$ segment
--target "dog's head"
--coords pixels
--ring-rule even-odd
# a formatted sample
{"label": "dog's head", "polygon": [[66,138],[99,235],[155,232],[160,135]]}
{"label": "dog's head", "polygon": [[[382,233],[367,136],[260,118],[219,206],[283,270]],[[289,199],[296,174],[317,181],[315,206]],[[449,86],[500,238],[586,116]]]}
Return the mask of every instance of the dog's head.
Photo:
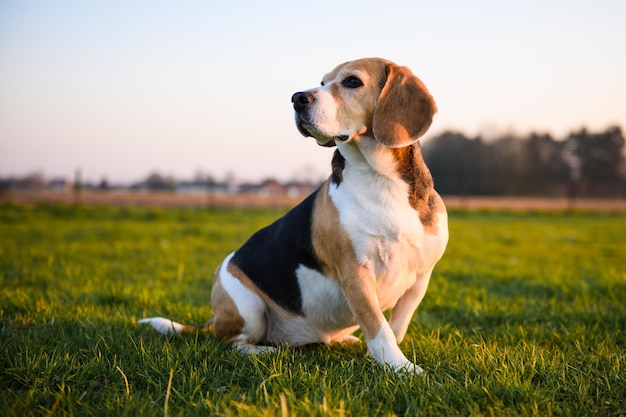
{"label": "dog's head", "polygon": [[407,146],[416,142],[429,128],[436,110],[435,102],[423,83],[407,68],[379,58],[367,58],[341,64],[324,77],[320,87],[297,93],[292,96],[298,130],[305,136],[313,136],[321,146],[334,146],[336,141],[346,142],[361,136],[371,137],[387,147],[397,148]]}

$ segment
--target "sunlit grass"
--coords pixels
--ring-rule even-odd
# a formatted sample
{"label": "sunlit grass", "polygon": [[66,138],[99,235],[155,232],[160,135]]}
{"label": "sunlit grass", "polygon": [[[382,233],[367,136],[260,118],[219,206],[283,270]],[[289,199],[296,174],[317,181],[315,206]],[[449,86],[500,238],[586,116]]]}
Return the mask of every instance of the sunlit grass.
{"label": "sunlit grass", "polygon": [[451,240],[446,254],[437,267],[425,299],[416,314],[401,349],[427,371],[423,376],[399,375],[383,370],[367,355],[364,345],[338,346],[281,347],[274,356],[243,357],[209,335],[166,338],[135,324],[137,318],[161,314],[189,324],[203,324],[210,316],[209,294],[213,270],[229,252],[241,244],[253,231],[275,219],[281,211],[205,211],[198,209],[133,209],[2,206],[0,210],[0,367],[0,400],[3,415],[182,415],[359,415],[620,415],[626,413],[624,370],[626,317],[626,215],[596,214],[453,212],[450,216]]}

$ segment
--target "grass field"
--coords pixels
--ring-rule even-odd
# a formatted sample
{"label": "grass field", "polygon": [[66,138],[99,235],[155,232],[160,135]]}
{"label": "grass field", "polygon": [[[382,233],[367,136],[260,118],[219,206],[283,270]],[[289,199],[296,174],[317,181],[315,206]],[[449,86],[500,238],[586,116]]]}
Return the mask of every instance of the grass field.
{"label": "grass field", "polygon": [[190,324],[203,324],[211,315],[209,300],[212,271],[226,254],[242,243],[251,232],[275,219],[282,212],[275,210],[134,209],[102,207],[26,206],[0,205],[0,414],[8,416],[102,416],[185,416],[196,415],[241,416],[496,415],[579,416],[626,415],[626,214],[574,213],[530,213],[455,211],[450,214],[450,243],[445,256],[436,268],[426,297],[416,314],[401,349],[427,371],[422,375],[398,375],[380,368],[366,353],[364,345],[340,346],[281,347],[276,355],[245,358],[208,335],[166,338],[136,324],[136,319],[160,314]]}

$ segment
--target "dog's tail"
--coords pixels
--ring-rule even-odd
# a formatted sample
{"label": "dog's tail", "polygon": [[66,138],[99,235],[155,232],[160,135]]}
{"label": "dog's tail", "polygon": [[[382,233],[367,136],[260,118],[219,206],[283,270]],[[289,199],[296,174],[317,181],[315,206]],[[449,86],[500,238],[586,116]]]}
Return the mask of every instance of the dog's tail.
{"label": "dog's tail", "polygon": [[200,332],[206,334],[212,330],[212,320],[204,326],[199,328],[194,326],[180,324],[169,319],[160,317],[153,317],[151,318],[145,318],[137,321],[137,324],[148,324],[159,332],[166,335],[177,334],[186,334]]}

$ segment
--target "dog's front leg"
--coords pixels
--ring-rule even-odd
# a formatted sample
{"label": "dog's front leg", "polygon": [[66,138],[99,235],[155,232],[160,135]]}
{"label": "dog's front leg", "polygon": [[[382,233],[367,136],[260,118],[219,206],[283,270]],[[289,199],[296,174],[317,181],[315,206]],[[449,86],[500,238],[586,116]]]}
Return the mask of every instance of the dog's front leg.
{"label": "dog's front leg", "polygon": [[396,371],[402,370],[419,373],[422,369],[408,360],[398,347],[394,333],[385,318],[380,308],[376,292],[375,278],[366,266],[360,266],[356,277],[343,280],[342,284],[350,308],[357,322],[360,326],[365,336],[369,351],[378,363],[391,366]]}
{"label": "dog's front leg", "polygon": [[395,335],[397,343],[401,343],[405,335],[411,320],[415,311],[425,295],[429,282],[432,271],[432,269],[426,273],[417,277],[416,281],[398,301],[392,310],[389,324]]}

